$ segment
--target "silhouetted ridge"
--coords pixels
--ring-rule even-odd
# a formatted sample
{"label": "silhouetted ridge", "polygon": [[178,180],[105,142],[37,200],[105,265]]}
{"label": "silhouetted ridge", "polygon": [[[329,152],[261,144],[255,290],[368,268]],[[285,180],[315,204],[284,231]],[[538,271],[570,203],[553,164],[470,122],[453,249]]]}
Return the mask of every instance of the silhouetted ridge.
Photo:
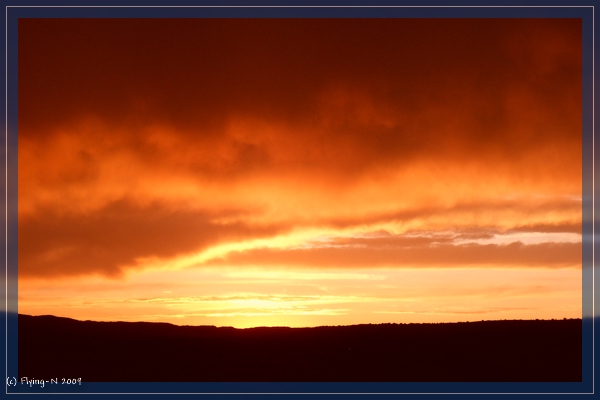
{"label": "silhouetted ridge", "polygon": [[80,377],[86,381],[140,382],[147,381],[431,381],[581,381],[582,365],[581,343],[582,319],[489,321],[439,324],[391,324],[340,326],[325,326],[312,328],[266,327],[243,329],[209,326],[178,326],[166,323],[79,321],[61,317],[19,315],[19,375],[43,378],[58,376]]}

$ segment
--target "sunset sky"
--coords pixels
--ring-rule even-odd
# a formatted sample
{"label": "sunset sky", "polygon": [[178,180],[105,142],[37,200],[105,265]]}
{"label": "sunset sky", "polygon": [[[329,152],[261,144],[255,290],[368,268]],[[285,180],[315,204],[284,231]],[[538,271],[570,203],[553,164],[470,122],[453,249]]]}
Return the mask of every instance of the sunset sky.
{"label": "sunset sky", "polygon": [[581,318],[582,135],[581,130],[581,19],[19,19],[18,55],[19,313],[50,314],[85,320],[161,321],[183,325],[252,326],[306,326],[393,322],[437,322],[491,319]]}

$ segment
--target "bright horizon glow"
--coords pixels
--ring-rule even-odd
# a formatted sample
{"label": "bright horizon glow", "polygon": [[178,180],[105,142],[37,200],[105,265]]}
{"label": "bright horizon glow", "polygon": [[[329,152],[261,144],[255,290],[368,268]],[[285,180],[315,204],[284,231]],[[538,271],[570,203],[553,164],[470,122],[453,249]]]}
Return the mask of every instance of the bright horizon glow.
{"label": "bright horizon glow", "polygon": [[[548,319],[581,318],[581,271],[576,268],[553,270],[522,268],[500,268],[475,269],[471,268],[430,268],[425,270],[416,268],[361,270],[350,273],[342,272],[297,271],[254,269],[238,271],[234,268],[206,270],[191,269],[172,271],[167,278],[160,270],[132,274],[121,281],[109,280],[103,278],[72,280],[51,285],[41,281],[37,283],[30,282],[19,291],[20,312],[34,315],[53,314],[56,306],[62,307],[61,316],[77,319],[105,321],[118,320],[129,321],[167,322],[179,325],[206,325],[242,327],[265,326],[286,326],[349,325],[363,323],[415,323],[476,321],[484,319]],[[38,301],[27,300],[34,295]]]}

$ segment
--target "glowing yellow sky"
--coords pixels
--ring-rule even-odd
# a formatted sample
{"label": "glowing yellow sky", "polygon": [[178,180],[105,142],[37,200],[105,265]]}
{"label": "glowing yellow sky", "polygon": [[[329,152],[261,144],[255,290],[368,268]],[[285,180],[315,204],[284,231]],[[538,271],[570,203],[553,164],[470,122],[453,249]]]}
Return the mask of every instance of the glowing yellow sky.
{"label": "glowing yellow sky", "polygon": [[[19,21],[19,313],[50,314],[90,320],[165,321],[180,324],[306,326],[390,322],[433,322],[489,319],[581,317],[581,28],[579,20],[400,20],[52,20],[34,19]],[[143,30],[145,41],[135,39]]]}

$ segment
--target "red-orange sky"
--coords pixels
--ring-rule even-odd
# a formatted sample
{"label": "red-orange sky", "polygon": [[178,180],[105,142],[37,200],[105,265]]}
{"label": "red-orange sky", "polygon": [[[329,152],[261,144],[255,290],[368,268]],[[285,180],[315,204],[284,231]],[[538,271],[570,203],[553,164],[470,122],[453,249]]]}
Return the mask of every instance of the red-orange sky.
{"label": "red-orange sky", "polygon": [[159,320],[178,323],[243,326],[442,321],[480,319],[581,317],[581,20],[573,19],[19,19],[19,313],[65,315],[81,319]]}

